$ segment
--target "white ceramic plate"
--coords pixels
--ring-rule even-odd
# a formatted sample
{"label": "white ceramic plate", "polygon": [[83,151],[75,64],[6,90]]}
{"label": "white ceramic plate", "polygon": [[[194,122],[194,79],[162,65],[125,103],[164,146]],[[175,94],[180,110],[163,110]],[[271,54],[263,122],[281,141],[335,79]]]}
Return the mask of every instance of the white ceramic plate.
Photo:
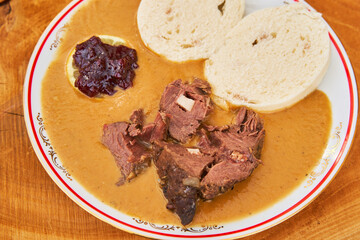
{"label": "white ceramic plate", "polygon": [[[241,237],[259,232],[277,224],[296,214],[318,196],[323,189],[329,184],[341,167],[348,152],[354,135],[358,109],[356,81],[349,59],[342,45],[333,30],[329,27],[329,34],[331,41],[331,61],[329,69],[319,88],[327,94],[331,103],[332,111],[332,119],[331,138],[319,164],[301,185],[285,198],[262,212],[233,222],[214,226],[205,226],[197,228],[185,228],[181,226],[165,225],[159,225],[143,221],[124,214],[113,208],[104,204],[85,189],[62,167],[61,160],[57,156],[43,126],[40,97],[42,79],[50,63],[55,55],[58,44],[61,44],[61,36],[63,27],[69,20],[72,14],[77,11],[87,0],[75,0],[68,5],[49,25],[39,40],[30,60],[24,85],[24,107],[25,119],[29,137],[36,153],[42,165],[54,181],[67,195],[88,212],[102,220],[126,231],[158,239],[208,238],[217,239]],[[283,0],[249,0],[246,6],[246,14],[267,7],[277,6],[284,4]]]}

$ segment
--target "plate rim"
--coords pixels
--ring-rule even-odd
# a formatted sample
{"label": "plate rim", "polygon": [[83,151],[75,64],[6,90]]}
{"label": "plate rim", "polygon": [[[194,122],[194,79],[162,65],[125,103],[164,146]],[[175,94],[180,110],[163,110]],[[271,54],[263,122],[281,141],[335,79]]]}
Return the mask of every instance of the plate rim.
{"label": "plate rim", "polygon": [[[356,130],[356,125],[358,114],[358,92],[357,85],[353,68],[349,58],[341,42],[331,27],[327,24],[329,28],[329,35],[332,43],[335,47],[344,67],[347,79],[349,89],[350,105],[349,121],[344,140],[339,152],[332,165],[316,186],[304,197],[289,208],[274,216],[250,227],[222,233],[199,235],[185,235],[165,233],[142,228],[117,219],[100,210],[84,199],[73,189],[68,185],[52,166],[41,144],[36,132],[31,104],[31,93],[34,74],[37,62],[45,44],[52,33],[62,20],[85,0],[73,0],[52,20],[39,39],[30,58],[25,78],[23,94],[23,99],[24,113],[27,132],[34,150],[40,162],[48,174],[63,192],[81,207],[88,212],[99,219],[125,231],[148,237],[157,237],[161,236],[177,238],[195,238],[220,237],[224,236],[231,237],[244,237],[270,228],[288,219],[303,209],[318,197],[323,190],[329,185],[341,168],[348,154],[353,143]],[[250,230],[254,228],[254,232],[237,236],[229,236]],[[108,218],[122,225],[121,227],[102,217]],[[264,225],[262,229],[255,230]],[[328,179],[331,174],[333,178]],[[337,171],[333,172],[336,167]],[[93,210],[87,209],[88,207]],[[265,226],[270,223],[271,225]]]}

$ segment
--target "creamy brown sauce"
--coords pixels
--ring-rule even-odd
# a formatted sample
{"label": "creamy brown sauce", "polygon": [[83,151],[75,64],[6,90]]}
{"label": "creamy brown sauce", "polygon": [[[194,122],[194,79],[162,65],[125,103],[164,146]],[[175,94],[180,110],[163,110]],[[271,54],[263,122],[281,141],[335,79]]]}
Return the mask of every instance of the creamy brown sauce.
{"label": "creamy brown sauce", "polygon": [[[158,185],[156,171],[153,166],[130,183],[117,188],[115,184],[121,176],[110,152],[100,142],[103,124],[127,120],[134,109],[142,108],[146,111],[148,121],[152,121],[157,111],[160,98],[165,86],[176,79],[191,80],[194,76],[203,78],[203,61],[198,61],[179,64],[169,62],[148,50],[141,41],[136,24],[136,12],[139,1],[117,1],[91,0],[77,12],[66,27],[67,31],[60,44],[57,58],[52,62],[43,82],[42,93],[42,111],[47,132],[56,151],[64,166],[78,182],[104,202],[127,214],[155,223],[179,224],[179,218],[165,208],[166,202]],[[298,186],[318,163],[326,146],[331,124],[331,107],[325,94],[317,90],[308,97],[289,109],[278,113],[262,115],[265,122],[266,136],[262,156],[263,164],[259,166],[247,180],[236,185],[234,189],[208,203],[200,202],[192,225],[209,224],[216,224],[241,218],[257,212],[273,204],[288,194]],[[132,47],[137,50],[139,68],[136,72],[134,87],[124,91],[120,91],[111,97],[105,97],[101,100],[91,99],[74,90],[66,78],[65,65],[68,55],[77,43],[95,34],[119,36],[129,41]],[[225,112],[217,108],[208,120],[209,123],[220,125],[230,123],[234,116],[234,112]]]}

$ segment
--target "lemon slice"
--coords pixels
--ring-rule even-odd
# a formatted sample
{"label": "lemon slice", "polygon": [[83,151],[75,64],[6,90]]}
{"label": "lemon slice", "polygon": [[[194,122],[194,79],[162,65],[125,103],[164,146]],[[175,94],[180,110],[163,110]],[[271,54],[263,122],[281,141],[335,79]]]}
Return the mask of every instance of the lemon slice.
{"label": "lemon slice", "polygon": [[[73,56],[76,50],[75,47],[74,48],[70,53],[67,59],[66,66],[66,75],[72,87],[78,91],[81,92],[78,88],[75,87],[75,82],[77,78],[78,78],[80,74],[77,68],[74,63]],[[128,46],[127,42],[123,39],[119,37],[112,36],[106,35],[98,35],[102,42],[110,45],[115,46],[123,45]],[[85,39],[83,42],[86,41]]]}

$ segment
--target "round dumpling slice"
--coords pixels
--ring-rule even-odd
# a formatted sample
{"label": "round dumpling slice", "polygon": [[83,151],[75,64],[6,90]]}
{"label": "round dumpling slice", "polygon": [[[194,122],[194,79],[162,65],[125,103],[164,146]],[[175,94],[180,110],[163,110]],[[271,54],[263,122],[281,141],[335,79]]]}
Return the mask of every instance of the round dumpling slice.
{"label": "round dumpling slice", "polygon": [[224,103],[229,103],[237,106],[244,105],[261,112],[274,112],[289,107],[302,99],[316,89],[324,76],[328,67],[330,56],[330,40],[327,26],[319,13],[310,10],[302,3],[295,3],[257,11],[247,16],[228,34],[222,47],[205,62],[205,75],[212,87],[215,101],[226,107]]}
{"label": "round dumpling slice", "polygon": [[146,0],[142,0],[138,9],[137,20],[139,31],[142,39],[146,46],[156,53],[163,56],[171,61],[180,62],[191,60],[206,59],[223,43],[225,35],[241,20],[244,13],[245,5],[245,0]]}

